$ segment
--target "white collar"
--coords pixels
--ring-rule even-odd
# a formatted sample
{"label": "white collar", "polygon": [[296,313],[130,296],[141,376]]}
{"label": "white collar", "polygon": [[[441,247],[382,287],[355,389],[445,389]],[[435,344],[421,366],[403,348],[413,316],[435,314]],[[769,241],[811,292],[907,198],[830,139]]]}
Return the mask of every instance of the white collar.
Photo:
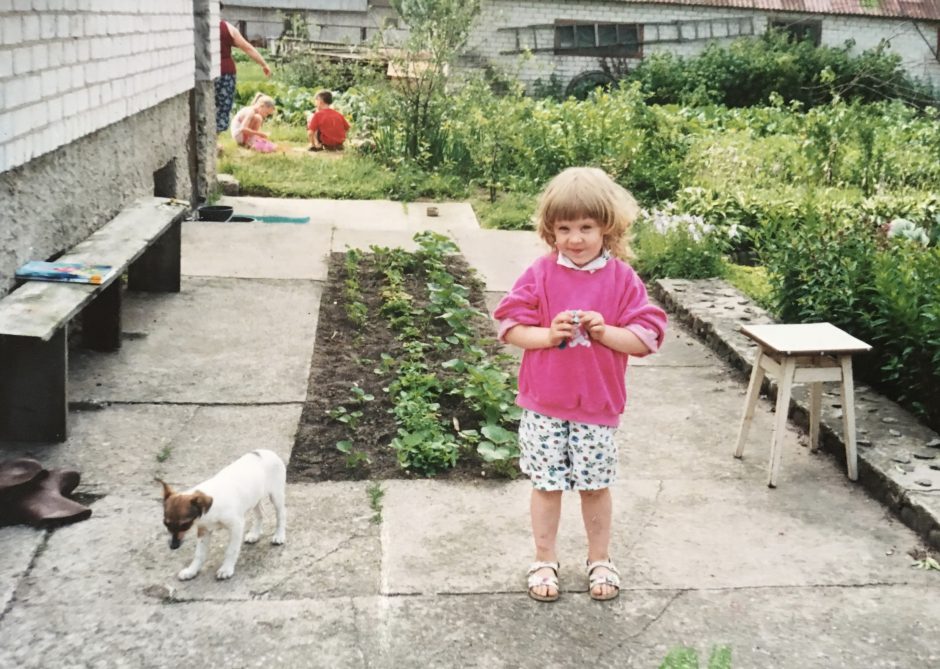
{"label": "white collar", "polygon": [[559,251],[558,253],[557,264],[574,270],[594,272],[605,267],[611,255],[607,249],[604,249],[601,255],[583,266],[578,266],[569,258]]}

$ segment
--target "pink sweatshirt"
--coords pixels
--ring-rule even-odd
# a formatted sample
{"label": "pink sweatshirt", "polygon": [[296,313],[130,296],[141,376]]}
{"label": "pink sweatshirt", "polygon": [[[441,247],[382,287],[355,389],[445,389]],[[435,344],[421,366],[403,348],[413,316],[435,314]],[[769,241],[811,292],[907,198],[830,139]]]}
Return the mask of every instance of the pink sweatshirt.
{"label": "pink sweatshirt", "polygon": [[[634,270],[622,260],[611,258],[601,270],[580,272],[557,264],[557,253],[553,252],[536,260],[522,275],[494,311],[494,316],[500,323],[500,339],[504,341],[505,333],[516,324],[547,327],[559,312],[567,310],[597,311],[603,315],[606,323],[630,329],[655,353],[664,339],[667,318],[663,310],[649,303],[645,286]],[[555,418],[593,424],[617,426],[626,403],[625,376],[628,356],[592,340],[590,346],[573,345],[524,351],[519,376],[517,404],[522,407]]]}

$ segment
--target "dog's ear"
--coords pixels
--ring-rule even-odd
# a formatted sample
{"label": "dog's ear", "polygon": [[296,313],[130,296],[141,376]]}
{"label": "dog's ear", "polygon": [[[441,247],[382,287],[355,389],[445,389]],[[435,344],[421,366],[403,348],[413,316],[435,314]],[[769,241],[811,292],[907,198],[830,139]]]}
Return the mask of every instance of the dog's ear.
{"label": "dog's ear", "polygon": [[201,516],[208,512],[211,507],[213,502],[213,498],[200,491],[196,491],[191,498],[191,505],[196,512],[197,516]]}
{"label": "dog's ear", "polygon": [[164,481],[158,478],[157,478],[154,479],[162,485],[163,489],[164,501],[176,492]]}

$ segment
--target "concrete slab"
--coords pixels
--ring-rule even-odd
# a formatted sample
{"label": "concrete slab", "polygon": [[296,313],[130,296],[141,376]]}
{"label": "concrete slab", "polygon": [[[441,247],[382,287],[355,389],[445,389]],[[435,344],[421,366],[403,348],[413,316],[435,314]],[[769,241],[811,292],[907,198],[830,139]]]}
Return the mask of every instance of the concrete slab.
{"label": "concrete slab", "polygon": [[[233,206],[236,214],[255,216],[268,216],[310,217],[312,223],[327,223],[339,228],[384,232],[391,230],[409,230],[413,232],[425,229],[437,230],[443,234],[457,230],[478,230],[479,225],[471,206],[467,203],[447,203],[425,202],[408,203],[386,200],[350,200],[296,199],[249,197],[222,197],[218,203]],[[428,206],[438,208],[438,217],[427,217]],[[280,224],[265,224],[278,228],[286,227]]]}
{"label": "concrete slab", "polygon": [[50,605],[20,607],[6,615],[0,634],[0,666],[27,669],[46,669],[53,667],[132,667],[142,669],[194,666],[215,667],[367,667],[359,641],[365,631],[358,626],[356,607],[349,599],[288,602],[251,601],[169,605],[155,602],[137,605],[122,603],[94,604],[86,595],[82,600]]}
{"label": "concrete slab", "polygon": [[[865,585],[871,583],[921,583],[927,588],[932,575],[911,573],[905,551],[916,544],[916,538],[901,524],[883,521],[883,508],[860,493],[836,486],[824,486],[814,495],[818,504],[806,506],[807,491],[791,488],[788,497],[751,482],[726,483],[684,480],[660,481],[625,479],[615,484],[612,556],[620,564],[625,590],[660,588],[688,589],[757,586]],[[402,594],[524,592],[524,571],[532,552],[528,515],[529,483],[436,486],[422,482],[389,482],[385,503],[383,534],[383,594]],[[565,496],[558,541],[563,591],[587,591],[587,580],[582,567],[586,549],[579,504],[574,493]]]}
{"label": "concrete slab", "polygon": [[20,579],[29,571],[32,561],[45,540],[45,531],[39,529],[23,526],[0,527],[0,545],[3,549],[0,553],[0,612],[6,611],[14,598],[16,589]]}
{"label": "concrete slab", "polygon": [[524,269],[538,257],[548,252],[550,248],[532,231],[510,231],[482,229],[454,231],[453,236],[469,264],[478,270],[487,290],[503,292],[510,290]]}
{"label": "concrete slab", "polygon": [[411,230],[398,230],[376,231],[338,227],[334,229],[331,251],[336,252],[344,252],[349,249],[358,249],[367,252],[372,245],[390,248],[401,248],[412,253],[418,249],[418,245],[413,239],[415,233]]}
{"label": "concrete slab", "polygon": [[79,492],[99,495],[136,492],[150,497],[157,489],[153,477],[159,477],[173,484],[193,484],[205,479],[241,455],[256,448],[268,448],[288,460],[301,410],[300,404],[265,406],[217,406],[133,404],[129,405],[113,404],[95,410],[70,412],[70,437],[61,444],[12,444],[4,450],[4,457],[33,457],[49,468],[76,469],[82,476]]}
{"label": "concrete slab", "polygon": [[189,276],[276,279],[302,279],[324,281],[327,275],[326,257],[331,246],[332,226],[328,224],[280,225],[260,223],[233,223],[187,222],[182,227],[182,275]]}
{"label": "concrete slab", "polygon": [[373,522],[364,484],[289,485],[287,497],[288,519],[287,542],[282,546],[271,546],[269,541],[274,529],[274,511],[265,503],[264,537],[256,545],[244,545],[233,578],[227,582],[214,579],[228,541],[226,531],[215,532],[207,561],[197,578],[181,583],[175,574],[192,560],[195,537],[188,537],[177,551],[168,549],[168,535],[162,525],[162,498],[156,486],[150,499],[139,496],[110,495],[98,501],[91,519],[54,531],[26,577],[20,583],[17,600],[30,606],[53,606],[62,602],[83,602],[91,592],[99,604],[144,604],[156,597],[176,601],[230,601],[258,599],[294,599],[377,594],[379,585],[379,528]]}
{"label": "concrete slab", "polygon": [[411,597],[386,599],[379,609],[356,601],[370,618],[362,624],[375,631],[362,640],[369,666],[392,667],[436,667],[527,668],[588,666],[610,668],[633,667],[659,667],[670,653],[689,647],[699,658],[699,663],[676,663],[668,666],[705,666],[714,647],[727,647],[735,668],[816,669],[935,666],[940,659],[936,642],[940,607],[935,597],[921,606],[909,605],[921,595],[916,586],[871,586],[867,588],[752,588],[700,591],[638,591],[605,605],[590,601],[586,594],[568,595],[548,607],[514,595],[473,595],[458,597]]}
{"label": "concrete slab", "polygon": [[[740,417],[744,404],[744,384],[733,375],[718,367],[646,367],[627,369],[627,406],[617,438],[620,449],[621,474],[631,478],[676,478],[750,481],[756,486],[765,486],[773,422],[770,403],[762,398],[755,413],[743,459],[739,460],[733,457]],[[778,484],[780,488],[807,482],[817,486],[820,478],[833,483],[841,481],[842,475],[825,453],[810,454],[798,429],[791,425],[787,431]],[[663,389],[668,389],[668,400],[663,395]]]}
{"label": "concrete slab", "polygon": [[106,354],[75,350],[70,361],[70,401],[173,402],[196,402],[208,404],[302,402],[305,398],[322,286],[311,282],[251,281],[192,278],[184,280],[183,291],[177,294],[127,294],[125,302],[124,342],[119,352]]}

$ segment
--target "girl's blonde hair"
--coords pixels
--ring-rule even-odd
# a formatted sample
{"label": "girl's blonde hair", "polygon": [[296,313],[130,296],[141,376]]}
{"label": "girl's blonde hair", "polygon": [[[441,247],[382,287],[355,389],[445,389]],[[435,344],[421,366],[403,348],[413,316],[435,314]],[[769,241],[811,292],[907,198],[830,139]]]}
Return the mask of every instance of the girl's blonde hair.
{"label": "girl's blonde hair", "polygon": [[639,208],[633,196],[625,189],[616,183],[601,169],[590,167],[572,167],[561,172],[551,180],[540,195],[536,216],[537,230],[541,238],[551,246],[555,246],[554,224],[559,221],[572,221],[584,218],[594,219],[601,227],[604,240],[604,247],[613,255],[625,260],[633,256],[629,246],[629,231],[638,214]]}
{"label": "girl's blonde hair", "polygon": [[276,107],[275,102],[270,96],[266,95],[259,91],[254,97],[251,103],[251,106],[255,106],[256,104],[261,103],[265,107],[274,109]]}

